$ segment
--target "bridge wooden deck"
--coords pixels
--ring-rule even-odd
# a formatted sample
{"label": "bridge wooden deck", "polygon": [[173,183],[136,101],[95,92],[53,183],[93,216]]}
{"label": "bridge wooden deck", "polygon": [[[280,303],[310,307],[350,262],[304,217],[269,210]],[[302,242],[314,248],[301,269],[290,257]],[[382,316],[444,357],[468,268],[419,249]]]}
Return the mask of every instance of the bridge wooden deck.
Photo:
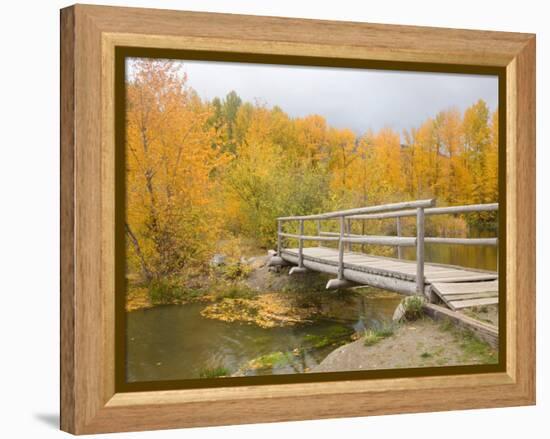
{"label": "bridge wooden deck", "polygon": [[[459,206],[433,208],[434,200],[422,200],[312,215],[278,218],[278,242],[277,251],[270,261],[270,265],[295,264],[289,274],[302,273],[309,270],[331,274],[337,277],[328,281],[327,288],[342,288],[358,285],[367,285],[407,294],[424,294],[431,302],[436,301],[436,297],[453,311],[468,307],[498,303],[498,273],[464,267],[424,262],[424,243],[456,245],[497,245],[497,238],[464,238],[424,237],[424,215],[439,215],[498,210],[498,204]],[[397,220],[396,227],[397,237],[353,234],[351,220],[387,219],[392,218]],[[398,248],[398,258],[383,257],[352,250],[354,246],[362,248],[366,245],[394,246]],[[417,216],[416,236],[401,236],[400,217]],[[322,232],[321,220],[339,220],[340,232]],[[416,246],[416,260],[412,261],[402,258],[400,249],[407,246]],[[317,235],[304,235],[304,221],[317,221]],[[282,222],[299,221],[298,233],[285,233],[282,228]],[[339,248],[326,247],[321,245],[314,247],[304,247],[305,241],[334,242]],[[283,247],[283,239],[298,241],[298,247]]]}
{"label": "bridge wooden deck", "polygon": [[[424,263],[424,281],[427,294],[433,292],[438,295],[447,306],[454,310],[474,306],[498,303],[498,273],[440,264]],[[344,278],[351,280],[355,283],[376,286],[407,294],[413,294],[416,290],[416,261],[384,257],[357,252],[346,251],[344,255]],[[310,270],[337,275],[339,262],[339,250],[325,247],[303,248],[303,266]],[[282,252],[282,259],[291,264],[298,264],[299,254],[299,248],[285,248]]]}

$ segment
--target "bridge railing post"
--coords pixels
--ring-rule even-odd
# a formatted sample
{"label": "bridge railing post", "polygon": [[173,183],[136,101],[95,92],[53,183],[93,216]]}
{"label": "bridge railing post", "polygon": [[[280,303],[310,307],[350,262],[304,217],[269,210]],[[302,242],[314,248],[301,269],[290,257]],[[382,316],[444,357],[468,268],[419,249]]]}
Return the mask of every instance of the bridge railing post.
{"label": "bridge railing post", "polygon": [[[396,233],[398,237],[401,237],[402,233],[401,226],[401,221],[399,216],[397,217],[396,218]],[[403,258],[402,251],[403,253],[402,246],[398,245],[397,245],[397,249],[398,259],[402,259]]]}
{"label": "bridge railing post", "polygon": [[420,207],[421,208],[417,208],[417,244],[416,242],[417,250],[416,260],[417,265],[416,270],[416,292],[420,295],[424,296],[424,261],[425,257],[424,246],[424,224],[425,220],[424,215],[424,208]]}
{"label": "bridge railing post", "polygon": [[344,246],[345,244],[343,240],[344,236],[345,228],[345,219],[344,215],[339,217],[340,223],[339,248],[338,272],[338,280],[343,280],[344,278],[343,274],[344,270]]}
{"label": "bridge railing post", "polygon": [[[352,225],[350,217],[349,219],[348,217],[347,222],[347,232],[348,238],[351,234],[352,232],[351,223]],[[348,243],[348,251],[352,251],[352,242]]]}
{"label": "bridge railing post", "polygon": [[[318,219],[316,222],[317,226],[317,236],[321,236],[321,220]],[[321,247],[322,245],[322,241],[318,241],[318,246]]]}
{"label": "bridge railing post", "polygon": [[281,237],[282,229],[282,220],[277,220],[277,231],[278,229],[277,236],[277,256],[280,257],[281,257],[282,244],[282,235]]}
{"label": "bridge railing post", "polygon": [[299,242],[299,250],[298,267],[303,268],[303,245],[304,225],[304,220],[300,218],[299,223],[299,237],[300,235]]}

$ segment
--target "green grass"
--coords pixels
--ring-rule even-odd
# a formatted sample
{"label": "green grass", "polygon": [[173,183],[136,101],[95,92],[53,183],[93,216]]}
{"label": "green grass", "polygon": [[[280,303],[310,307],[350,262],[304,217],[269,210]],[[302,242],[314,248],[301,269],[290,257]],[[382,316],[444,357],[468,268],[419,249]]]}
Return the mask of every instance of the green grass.
{"label": "green grass", "polygon": [[147,287],[149,297],[153,305],[158,305],[179,303],[196,300],[197,299],[204,295],[204,291],[198,288],[188,288],[179,284],[178,280],[168,279],[164,279],[160,280],[153,280]]}
{"label": "green grass", "polygon": [[452,330],[455,329],[455,326],[450,319],[446,318],[445,319],[444,318],[440,324],[441,331],[448,332]]}
{"label": "green grass", "polygon": [[364,335],[363,340],[365,346],[372,346],[376,344],[382,340],[391,336],[394,334],[395,329],[392,325],[388,325],[378,329],[372,329],[366,330]]}
{"label": "green grass", "polygon": [[200,378],[215,378],[219,377],[228,376],[230,373],[229,369],[226,368],[222,366],[216,366],[218,367],[208,368],[204,368],[200,370],[199,375]]}
{"label": "green grass", "polygon": [[249,362],[248,367],[252,369],[265,369],[284,366],[288,364],[292,361],[292,354],[288,352],[277,351],[263,355],[254,359]]}
{"label": "green grass", "polygon": [[457,328],[450,319],[445,319],[440,324],[441,330],[452,333],[455,340],[463,351],[461,361],[466,363],[473,360],[486,364],[493,364],[498,362],[498,358],[497,351],[494,349],[487,343],[481,340],[470,330]]}
{"label": "green grass", "polygon": [[322,335],[314,335],[308,334],[304,336],[304,341],[309,345],[314,348],[322,348],[332,344],[332,342],[330,338],[326,336]]}
{"label": "green grass", "polygon": [[472,331],[463,329],[457,337],[461,347],[464,352],[464,357],[465,361],[473,359],[477,359],[484,363],[496,363],[498,360],[495,350],[491,348],[491,346],[485,342],[478,339]]}
{"label": "green grass", "polygon": [[377,333],[380,337],[385,338],[392,336],[394,333],[394,329],[392,326],[388,325],[377,330]]}
{"label": "green grass", "polygon": [[304,336],[304,340],[308,345],[310,347],[317,349],[332,345],[345,343],[350,337],[353,332],[353,330],[345,326],[339,325],[333,325],[328,328],[327,329],[326,333],[320,335],[314,334],[308,334]]}
{"label": "green grass", "polygon": [[424,359],[431,358],[432,356],[433,355],[429,352],[426,351],[421,353],[420,357]]}
{"label": "green grass", "polygon": [[257,292],[246,285],[238,283],[227,285],[223,284],[219,286],[214,293],[215,298],[216,300],[229,299],[253,299],[257,296]]}

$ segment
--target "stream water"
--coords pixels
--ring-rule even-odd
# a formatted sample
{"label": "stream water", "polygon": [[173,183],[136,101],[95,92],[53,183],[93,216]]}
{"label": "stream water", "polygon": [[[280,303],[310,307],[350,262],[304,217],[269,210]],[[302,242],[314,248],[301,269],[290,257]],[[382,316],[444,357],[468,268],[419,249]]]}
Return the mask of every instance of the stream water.
{"label": "stream water", "polygon": [[316,365],[335,348],[335,343],[317,348],[313,346],[320,340],[329,338],[338,342],[339,335],[341,342],[348,341],[351,334],[365,328],[376,327],[390,321],[394,311],[400,300],[400,295],[387,294],[382,297],[370,297],[368,292],[349,292],[345,294],[331,294],[331,318],[318,320],[313,323],[288,327],[266,328],[235,322],[231,323],[204,318],[199,312],[207,305],[200,303],[162,306],[128,313],[127,322],[127,378],[129,382],[199,378],[204,370],[222,367],[232,374],[238,372],[251,360],[272,353],[281,353],[286,356],[284,361],[271,367],[257,370],[246,370],[245,375],[264,374],[281,374],[301,372]]}

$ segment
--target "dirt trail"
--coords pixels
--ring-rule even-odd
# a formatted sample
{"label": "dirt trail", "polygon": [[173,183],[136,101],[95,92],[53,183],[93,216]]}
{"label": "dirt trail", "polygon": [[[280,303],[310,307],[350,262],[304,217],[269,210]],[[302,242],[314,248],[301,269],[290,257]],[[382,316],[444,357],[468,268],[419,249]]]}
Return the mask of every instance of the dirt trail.
{"label": "dirt trail", "polygon": [[408,323],[398,327],[393,335],[384,339],[372,346],[365,346],[362,338],[356,341],[341,347],[329,354],[317,367],[313,368],[310,372],[325,372],[340,371],[427,367],[472,364],[485,364],[489,362],[495,362],[498,358],[497,352],[492,350],[489,346],[477,340],[473,340],[454,329],[445,329],[439,324],[426,318],[419,321]]}

